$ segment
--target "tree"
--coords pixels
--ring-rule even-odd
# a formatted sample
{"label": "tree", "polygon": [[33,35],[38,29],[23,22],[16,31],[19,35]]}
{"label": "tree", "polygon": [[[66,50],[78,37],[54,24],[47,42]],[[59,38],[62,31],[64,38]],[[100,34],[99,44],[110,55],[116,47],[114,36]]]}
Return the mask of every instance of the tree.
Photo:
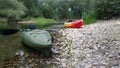
{"label": "tree", "polygon": [[71,18],[77,18],[79,19],[83,16],[81,14],[83,9],[82,6],[81,2],[83,1],[81,0],[71,0],[69,3],[69,8],[71,9],[70,14],[71,14]]}
{"label": "tree", "polygon": [[54,6],[51,5],[53,4],[52,1],[47,1],[49,2],[45,2],[40,5],[42,11],[43,17],[48,18],[53,18],[54,16],[54,8],[53,10]]}
{"label": "tree", "polygon": [[38,0],[28,0],[30,1],[26,0],[18,0],[22,2],[23,2],[25,6],[28,10],[26,13],[27,13],[26,16],[35,17],[42,16],[41,12],[42,12],[40,8],[40,5]]}
{"label": "tree", "polygon": [[97,10],[98,14],[97,18],[100,19],[108,19],[118,16],[120,16],[120,0],[99,0],[101,1],[97,1]]}
{"label": "tree", "polygon": [[21,19],[19,18],[23,15],[25,15],[25,11],[27,10],[25,6],[24,6],[22,2],[20,2],[17,0],[0,0],[0,15],[7,18],[8,20],[8,22],[12,22],[16,20]]}
{"label": "tree", "polygon": [[55,9],[56,14],[58,19],[68,19],[69,17],[69,8],[68,1],[58,1],[56,6],[57,6]]}

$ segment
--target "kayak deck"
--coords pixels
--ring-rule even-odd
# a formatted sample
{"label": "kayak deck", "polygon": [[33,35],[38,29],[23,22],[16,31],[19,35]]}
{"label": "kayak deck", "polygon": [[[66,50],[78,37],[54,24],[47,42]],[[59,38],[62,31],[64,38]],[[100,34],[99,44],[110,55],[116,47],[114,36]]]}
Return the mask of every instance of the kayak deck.
{"label": "kayak deck", "polygon": [[21,32],[22,41],[29,46],[34,48],[45,47],[49,47],[52,43],[52,38],[48,32],[43,30],[35,29],[33,30],[26,30]]}

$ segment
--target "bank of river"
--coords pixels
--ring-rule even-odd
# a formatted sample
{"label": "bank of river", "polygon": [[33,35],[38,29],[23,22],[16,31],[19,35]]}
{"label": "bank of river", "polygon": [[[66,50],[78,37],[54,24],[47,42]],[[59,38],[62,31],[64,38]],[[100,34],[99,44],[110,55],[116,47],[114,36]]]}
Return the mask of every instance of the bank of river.
{"label": "bank of river", "polygon": [[[48,30],[53,37],[54,39],[52,50],[53,53],[51,58],[46,58],[41,54],[23,46],[23,45],[21,42],[20,35],[19,37],[19,32],[13,35],[2,37],[4,36],[0,36],[0,38],[3,40],[0,40],[1,49],[3,48],[3,51],[9,51],[4,53],[2,51],[0,54],[1,55],[0,57],[1,59],[0,64],[1,67],[11,67],[16,68],[14,67],[31,68],[120,68],[120,20],[118,19],[116,20],[111,20],[101,21],[97,21],[96,23],[88,25],[85,25],[81,28],[52,28],[46,29],[44,30]],[[4,50],[7,46],[8,50]],[[4,58],[1,58],[2,56]],[[16,42],[15,44],[14,41]],[[15,45],[10,45],[13,44]]]}
{"label": "bank of river", "polygon": [[[68,39],[66,40],[65,40],[60,49],[60,51],[62,51],[61,55],[61,59],[57,58],[57,60],[61,62],[60,66],[64,68],[120,68],[120,19],[115,19],[117,20],[109,20],[97,21],[97,22],[93,24],[85,25],[81,28],[79,29],[75,29],[71,28],[63,29],[60,30],[63,36],[64,37]],[[68,42],[67,44],[65,43]],[[71,42],[73,43],[70,43]]]}
{"label": "bank of river", "polygon": [[[54,64],[52,63],[55,61],[53,57],[55,55],[53,54],[48,55],[51,57],[49,57],[43,56],[45,55],[41,52],[39,52],[32,50],[32,49],[25,46],[26,45],[21,42],[20,32],[15,33],[17,34],[7,35],[0,35],[0,68],[9,67],[15,68],[16,67],[29,68],[33,67],[35,68],[44,67],[42,68],[46,67],[44,68],[49,67],[47,68],[52,67],[53,67]],[[61,36],[58,32],[58,30],[54,29],[46,29],[44,30],[48,30],[50,33],[52,37],[54,37],[54,46],[56,41],[57,43],[57,40],[55,38],[59,38]]]}

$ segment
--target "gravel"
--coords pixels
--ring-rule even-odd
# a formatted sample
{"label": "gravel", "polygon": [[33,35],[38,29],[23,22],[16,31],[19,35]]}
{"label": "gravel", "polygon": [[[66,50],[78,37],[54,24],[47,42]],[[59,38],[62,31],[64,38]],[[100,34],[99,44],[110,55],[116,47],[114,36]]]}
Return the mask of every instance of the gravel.
{"label": "gravel", "polygon": [[[61,39],[59,44],[58,42],[56,46],[57,50],[54,50],[58,53],[60,53],[58,58],[57,56],[56,59],[57,61],[54,63],[60,63],[58,64],[60,68],[120,68],[120,20],[118,19],[115,20],[109,20],[97,21],[96,23],[88,25],[85,25],[81,28],[68,28],[60,29],[59,33],[62,33],[62,37],[58,39]],[[59,51],[59,52],[57,51],[58,49]]]}
{"label": "gravel", "polygon": [[51,58],[44,58],[43,55],[42,55],[37,52],[34,53],[33,51],[29,50],[28,51],[18,50],[13,57],[0,63],[0,68],[4,68],[2,67],[8,68],[6,67],[13,68],[17,68],[15,67],[24,68],[120,68],[120,20],[118,19],[114,20],[109,20],[97,21],[96,23],[82,26],[82,28],[65,28],[55,29],[51,30],[54,40],[53,41],[53,46],[51,50],[52,50],[53,54]]}

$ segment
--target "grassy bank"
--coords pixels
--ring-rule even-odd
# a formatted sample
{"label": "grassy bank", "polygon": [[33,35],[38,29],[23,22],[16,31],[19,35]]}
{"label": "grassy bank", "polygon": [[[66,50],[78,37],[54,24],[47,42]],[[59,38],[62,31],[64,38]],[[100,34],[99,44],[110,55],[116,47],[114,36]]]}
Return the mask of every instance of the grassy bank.
{"label": "grassy bank", "polygon": [[55,22],[55,20],[53,19],[41,18],[31,18],[32,21],[36,23],[34,24],[39,28],[43,28],[49,26]]}
{"label": "grassy bank", "polygon": [[6,18],[0,18],[0,28],[2,28],[6,26],[7,20]]}
{"label": "grassy bank", "polygon": [[[25,21],[25,22],[30,21],[31,21],[35,24],[37,28],[44,28],[51,25],[51,24],[55,22],[55,20],[53,19],[42,18],[38,17],[40,18],[28,18],[30,19],[26,18]],[[0,28],[3,28],[7,26],[7,20],[4,18],[0,18]],[[28,28],[27,24],[28,26],[28,23],[24,23],[26,24],[21,25],[21,28]]]}

